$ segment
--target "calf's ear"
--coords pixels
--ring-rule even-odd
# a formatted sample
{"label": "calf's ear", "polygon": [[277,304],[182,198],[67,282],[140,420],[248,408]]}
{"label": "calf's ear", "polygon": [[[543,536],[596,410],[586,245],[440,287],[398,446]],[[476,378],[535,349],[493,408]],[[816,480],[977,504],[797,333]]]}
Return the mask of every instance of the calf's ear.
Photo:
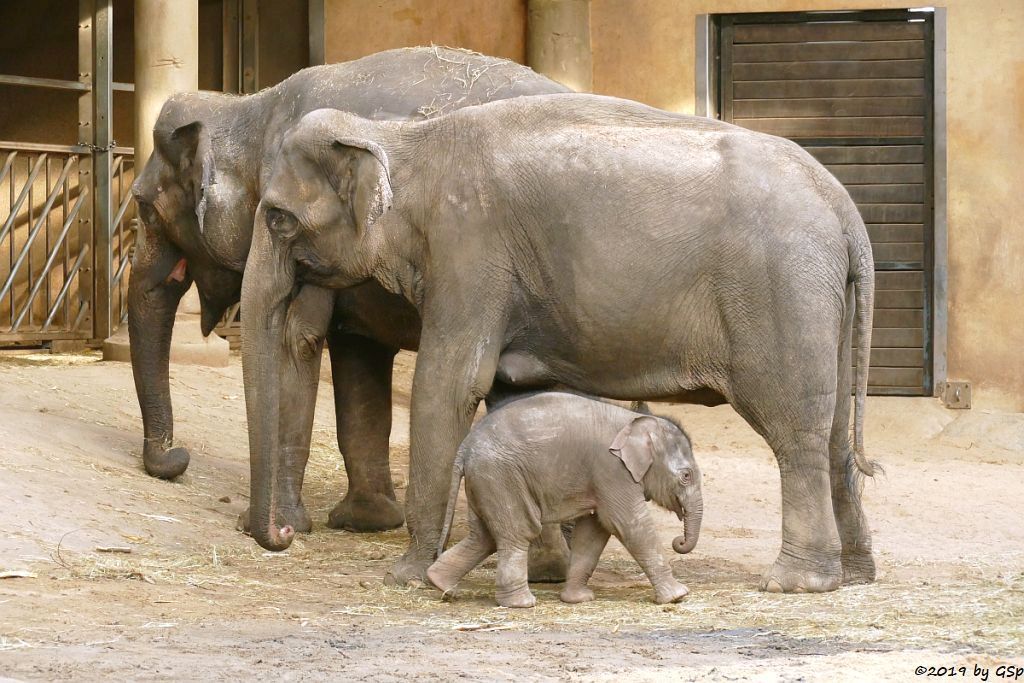
{"label": "calf's ear", "polygon": [[634,419],[627,425],[620,430],[609,447],[609,452],[621,460],[629,472],[635,482],[640,483],[652,464],[654,457],[654,445],[653,441],[657,427],[657,422],[655,418],[648,416],[641,416]]}

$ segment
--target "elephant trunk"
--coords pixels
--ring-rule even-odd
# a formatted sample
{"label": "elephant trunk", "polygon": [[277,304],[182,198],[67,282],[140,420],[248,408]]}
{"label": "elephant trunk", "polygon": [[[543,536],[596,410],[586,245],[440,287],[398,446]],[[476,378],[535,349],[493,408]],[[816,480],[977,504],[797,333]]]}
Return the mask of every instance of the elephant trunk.
{"label": "elephant trunk", "polygon": [[702,495],[699,491],[696,496],[688,503],[681,498],[680,505],[684,512],[684,534],[673,539],[672,546],[674,551],[680,554],[686,554],[692,551],[698,542],[703,516],[703,506]]}
{"label": "elephant trunk", "polygon": [[183,260],[175,250],[157,237],[150,234],[138,247],[128,286],[128,322],[132,371],[144,426],[143,460],[146,472],[153,477],[172,479],[186,471],[190,458],[187,449],[173,447],[173,418],[169,384],[169,360],[172,331],[178,303],[191,284],[191,279],[183,272],[173,279],[169,276],[176,271],[184,271]]}
{"label": "elephant trunk", "polygon": [[279,476],[282,456],[279,425],[281,406],[280,366],[284,359],[284,322],[294,278],[292,269],[281,264],[265,265],[272,256],[266,231],[258,231],[254,241],[253,249],[246,271],[257,275],[244,277],[242,289],[242,334],[243,370],[248,424],[250,455],[250,531],[257,543],[267,550],[280,551],[289,548],[295,531],[290,525],[278,526]]}

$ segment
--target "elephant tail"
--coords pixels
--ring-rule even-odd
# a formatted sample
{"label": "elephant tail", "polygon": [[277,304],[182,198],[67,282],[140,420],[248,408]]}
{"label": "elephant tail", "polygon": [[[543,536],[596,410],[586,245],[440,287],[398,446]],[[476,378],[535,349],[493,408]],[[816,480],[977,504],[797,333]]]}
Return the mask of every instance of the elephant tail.
{"label": "elephant tail", "polygon": [[439,556],[444,552],[449,539],[453,523],[461,481],[464,475],[464,462],[463,451],[460,449],[459,453],[454,462],[451,482],[444,523],[441,531],[438,548],[437,552]]}
{"label": "elephant tail", "polygon": [[874,262],[869,239],[862,221],[854,206],[850,208],[856,215],[856,224],[859,228],[849,238],[849,247],[851,274],[855,295],[855,309],[854,330],[857,349],[856,358],[853,441],[853,460],[860,473],[871,477],[879,467],[876,462],[869,460],[865,453],[863,430],[870,360],[874,298]]}

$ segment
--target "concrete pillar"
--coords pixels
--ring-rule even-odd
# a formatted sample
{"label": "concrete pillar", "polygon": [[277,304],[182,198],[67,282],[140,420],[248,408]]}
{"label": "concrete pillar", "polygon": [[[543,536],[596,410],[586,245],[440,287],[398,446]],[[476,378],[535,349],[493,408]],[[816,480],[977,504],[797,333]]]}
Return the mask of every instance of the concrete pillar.
{"label": "concrete pillar", "polygon": [[590,34],[590,0],[528,0],[527,35],[527,64],[536,71],[579,92],[592,92],[593,80],[592,53]]}
{"label": "concrete pillar", "polygon": [[[173,93],[198,91],[198,51],[199,21],[198,0],[135,0],[134,11],[135,75],[135,168],[142,169],[153,150],[152,131],[163,104]],[[204,339],[200,331],[199,300],[194,285],[182,299],[176,317],[172,339],[171,362],[223,366],[228,364],[228,342],[214,335]],[[130,360],[127,325],[122,325],[117,334],[104,341],[104,358],[111,360]]]}

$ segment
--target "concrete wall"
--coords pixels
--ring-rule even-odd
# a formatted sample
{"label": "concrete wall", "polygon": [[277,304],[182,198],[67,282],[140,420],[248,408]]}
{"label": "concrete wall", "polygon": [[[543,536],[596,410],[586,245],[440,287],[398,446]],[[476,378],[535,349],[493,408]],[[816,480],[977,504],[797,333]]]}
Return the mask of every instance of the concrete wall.
{"label": "concrete wall", "polygon": [[[949,0],[948,5],[948,239],[949,293],[948,378],[972,381],[975,406],[1024,410],[1024,321],[1021,316],[1024,291],[1024,175],[1021,152],[1024,147],[1024,25],[1024,3],[1019,0]],[[918,3],[888,0],[630,0],[592,0],[591,24],[595,91],[639,100],[674,111],[694,112],[694,20],[698,14],[804,10],[905,8]]]}
{"label": "concrete wall", "polygon": [[355,59],[385,49],[433,44],[465,48],[521,62],[525,60],[525,28],[526,0],[324,0],[325,62],[330,63]]}

